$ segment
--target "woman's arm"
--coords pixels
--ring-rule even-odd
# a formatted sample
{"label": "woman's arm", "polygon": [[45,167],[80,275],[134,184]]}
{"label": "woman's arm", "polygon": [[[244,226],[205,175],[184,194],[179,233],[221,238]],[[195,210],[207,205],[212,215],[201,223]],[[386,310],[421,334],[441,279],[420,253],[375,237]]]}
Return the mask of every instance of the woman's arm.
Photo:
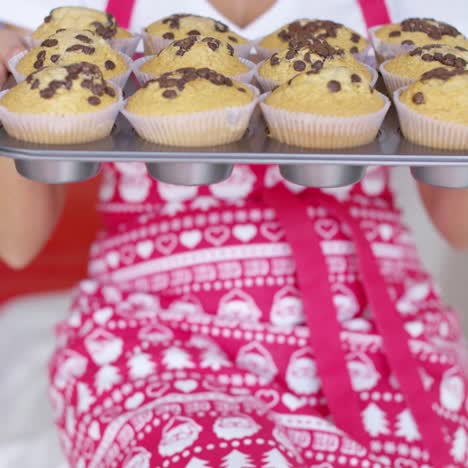
{"label": "woman's arm", "polygon": [[434,225],[451,246],[460,250],[468,248],[468,189],[451,189],[434,187],[420,183],[418,185],[420,194],[424,205]]}
{"label": "woman's arm", "polygon": [[[30,181],[17,174],[12,160],[0,156],[0,259],[13,268],[19,269],[24,267],[34,259],[48,239],[57,222],[63,207],[65,196],[65,188],[61,186],[50,186]],[[9,28],[0,30],[0,90],[3,86],[8,75],[6,64],[9,58],[24,48],[21,38],[21,33]]]}

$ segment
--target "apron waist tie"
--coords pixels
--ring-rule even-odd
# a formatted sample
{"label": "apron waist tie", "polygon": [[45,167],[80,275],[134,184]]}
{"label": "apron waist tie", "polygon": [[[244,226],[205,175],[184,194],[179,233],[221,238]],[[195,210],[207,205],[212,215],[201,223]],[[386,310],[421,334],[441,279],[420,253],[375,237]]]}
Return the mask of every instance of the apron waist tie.
{"label": "apron waist tie", "polygon": [[[333,419],[337,426],[363,445],[369,447],[369,437],[363,426],[358,394],[353,390],[340,337],[341,331],[328,279],[328,268],[321,246],[321,241],[315,232],[312,223],[307,214],[307,205],[280,184],[273,188],[264,190],[264,199],[276,211],[279,221],[285,230],[287,240],[291,246],[295,262],[298,281],[302,295],[304,311],[322,385]],[[410,350],[407,335],[398,312],[387,291],[387,287],[370,244],[364,235],[357,220],[350,215],[348,206],[340,204],[335,198],[317,191],[313,197],[334,216],[349,226],[356,251],[356,255],[364,289],[386,352],[386,356],[404,394],[406,402],[416,421],[426,448],[430,454],[433,465],[441,468],[453,465],[442,433],[440,417],[432,410],[432,398],[425,390],[419,375],[417,362]]]}

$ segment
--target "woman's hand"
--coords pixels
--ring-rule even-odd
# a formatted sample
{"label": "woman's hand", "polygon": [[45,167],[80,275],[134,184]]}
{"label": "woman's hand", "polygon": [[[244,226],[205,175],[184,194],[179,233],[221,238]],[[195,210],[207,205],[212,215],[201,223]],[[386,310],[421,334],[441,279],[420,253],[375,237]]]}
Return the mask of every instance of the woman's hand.
{"label": "woman's hand", "polygon": [[[13,161],[0,156],[0,259],[13,268],[22,268],[32,261],[46,242],[56,224],[62,209],[65,197],[65,189],[60,186],[49,186],[31,181],[19,176],[15,169]],[[0,30],[0,90],[4,85],[8,76],[7,63],[10,58],[25,48],[20,31],[7,28]]]}
{"label": "woman's hand", "polygon": [[422,200],[431,219],[434,225],[451,246],[456,249],[461,250],[468,249],[468,189],[451,189],[434,187],[420,183],[418,185]]}

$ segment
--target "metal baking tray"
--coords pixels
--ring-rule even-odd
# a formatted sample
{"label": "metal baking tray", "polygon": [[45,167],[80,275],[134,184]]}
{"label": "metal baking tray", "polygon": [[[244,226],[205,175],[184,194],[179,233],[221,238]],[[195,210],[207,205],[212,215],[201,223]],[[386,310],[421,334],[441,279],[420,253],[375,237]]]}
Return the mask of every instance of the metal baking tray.
{"label": "metal baking tray", "polygon": [[[292,182],[309,187],[337,187],[357,183],[363,176],[368,165],[409,166],[414,177],[421,181],[432,185],[454,188],[468,187],[468,152],[448,152],[415,145],[405,140],[401,134],[395,109],[391,107],[376,140],[366,146],[337,150],[324,150],[308,149],[286,145],[268,137],[266,126],[259,109],[255,112],[246,135],[238,142],[221,146],[205,148],[186,148],[157,145],[142,140],[123,116],[119,116],[111,135],[103,140],[79,145],[38,145],[19,141],[7,135],[4,129],[0,127],[0,154],[14,159],[18,172],[27,178],[48,183],[70,183],[90,178],[99,173],[101,162],[134,161],[146,163],[149,173],[158,180],[168,183],[182,185],[202,185],[220,182],[230,175],[233,165],[237,163],[266,164],[279,164],[282,176]],[[128,96],[136,88],[132,81],[126,89]]]}

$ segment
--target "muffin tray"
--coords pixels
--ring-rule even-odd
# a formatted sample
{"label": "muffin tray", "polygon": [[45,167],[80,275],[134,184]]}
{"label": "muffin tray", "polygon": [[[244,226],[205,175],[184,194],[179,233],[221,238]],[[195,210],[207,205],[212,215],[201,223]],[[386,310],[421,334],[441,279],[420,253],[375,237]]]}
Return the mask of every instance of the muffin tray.
{"label": "muffin tray", "polygon": [[454,188],[468,187],[468,152],[450,152],[417,146],[405,140],[400,133],[396,111],[391,108],[375,141],[362,147],[336,150],[318,150],[288,146],[268,137],[265,123],[258,108],[255,112],[246,135],[238,142],[217,147],[201,148],[169,147],[150,143],[141,139],[123,116],[119,116],[112,133],[108,138],[87,144],[75,145],[38,145],[19,141],[7,135],[4,129],[0,127],[0,154],[14,159],[18,172],[28,178],[41,182],[62,184],[80,181],[93,177],[98,173],[102,162],[145,162],[152,177],[164,182],[181,185],[202,185],[220,182],[229,176],[235,163],[278,164],[284,178],[294,183],[312,187],[337,187],[356,183],[361,179],[368,165],[409,166],[414,177],[421,181],[432,185]]}

